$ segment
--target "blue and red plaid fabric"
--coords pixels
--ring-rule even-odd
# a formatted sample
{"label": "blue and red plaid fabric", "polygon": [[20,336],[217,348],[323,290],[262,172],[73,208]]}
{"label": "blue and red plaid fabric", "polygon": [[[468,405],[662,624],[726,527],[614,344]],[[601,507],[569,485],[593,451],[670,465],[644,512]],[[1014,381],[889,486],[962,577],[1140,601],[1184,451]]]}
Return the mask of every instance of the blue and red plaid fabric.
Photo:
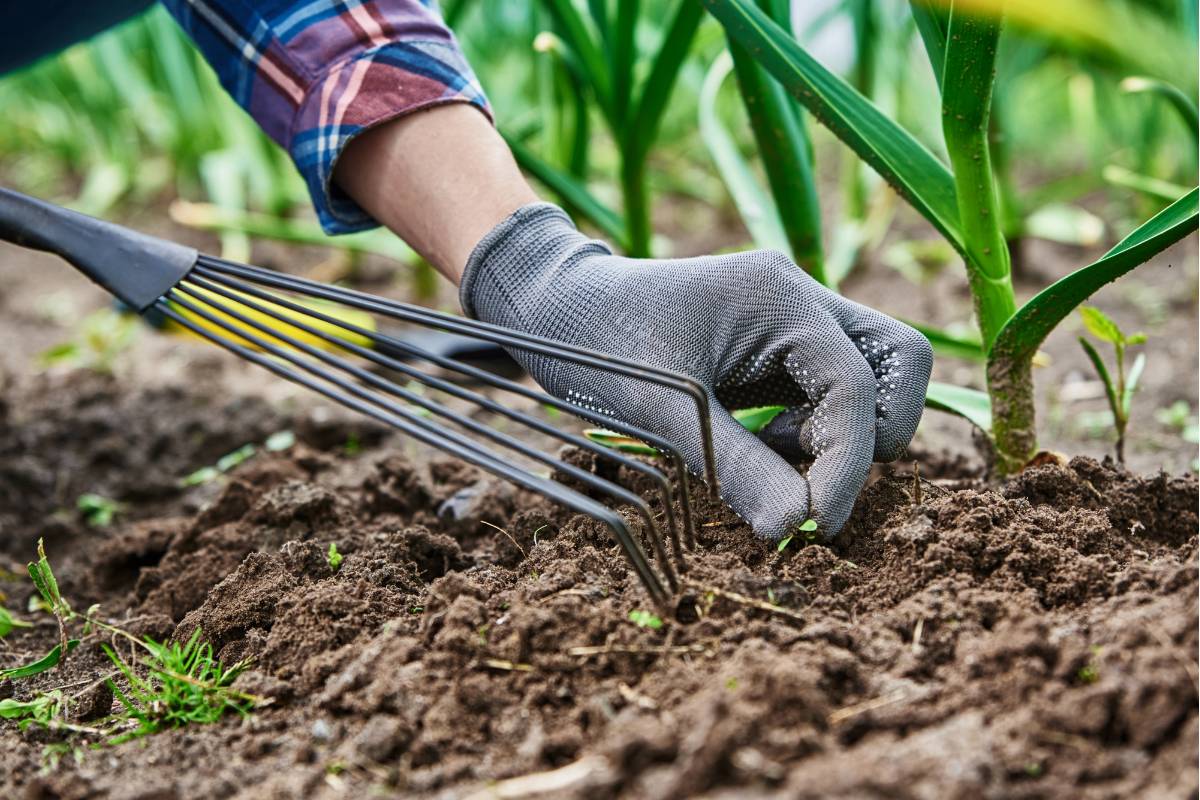
{"label": "blue and red plaid fabric", "polygon": [[432,0],[268,0],[253,3],[242,0],[162,0],[199,47],[229,93],[292,158],[305,178],[323,228],[329,233],[347,233],[379,224],[331,182],[332,170],[342,150],[353,137],[372,126],[418,109],[451,102],[471,102],[491,117],[484,93]]}

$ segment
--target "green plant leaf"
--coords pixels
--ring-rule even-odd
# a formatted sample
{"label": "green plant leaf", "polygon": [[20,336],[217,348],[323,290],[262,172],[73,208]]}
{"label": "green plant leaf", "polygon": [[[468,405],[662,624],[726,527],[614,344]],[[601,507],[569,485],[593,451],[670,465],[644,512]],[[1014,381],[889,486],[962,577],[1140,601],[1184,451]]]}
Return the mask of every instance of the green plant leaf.
{"label": "green plant leaf", "polygon": [[1140,385],[1140,381],[1143,374],[1146,362],[1145,353],[1139,353],[1132,364],[1126,377],[1125,388],[1121,400],[1124,417],[1128,419],[1130,414],[1133,397]]}
{"label": "green plant leaf", "polygon": [[980,340],[977,335],[962,335],[954,334],[939,328],[911,321],[904,322],[914,328],[929,340],[935,352],[944,356],[960,358],[971,361],[982,362],[986,359]]}
{"label": "green plant leaf", "polygon": [[787,535],[780,540],[777,546],[777,552],[783,552],[788,546],[793,539],[795,535]]}
{"label": "green plant leaf", "polygon": [[1099,309],[1092,306],[1080,306],[1079,312],[1087,329],[1097,338],[1115,345],[1124,343],[1124,337],[1116,323]]}
{"label": "green plant leaf", "polygon": [[[42,658],[25,666],[0,671],[0,678],[15,680],[27,678],[41,673],[54,667],[60,662],[62,655],[62,644],[57,644]],[[72,639],[67,642],[67,652],[71,652],[81,643],[76,639]]]}
{"label": "green plant leaf", "polygon": [[648,611],[640,609],[631,610],[628,616],[629,620],[640,627],[649,628],[655,630],[660,629],[664,624],[662,619],[658,616]]}
{"label": "green plant leaf", "polygon": [[1075,308],[1101,287],[1143,263],[1153,256],[1197,229],[1197,188],[1187,194],[1140,226],[1097,261],[1070,274],[1045,289],[1018,310],[1002,328],[991,348],[989,358],[994,361],[999,358],[1014,359],[1030,357],[1050,332]]}
{"label": "green plant leaf", "polygon": [[618,214],[595,198],[582,183],[567,173],[553,166],[539,157],[512,136],[502,131],[519,165],[557,194],[572,213],[582,217],[593,224],[623,247],[628,240],[628,233],[624,222]]}
{"label": "green plant leaf", "polygon": [[1087,339],[1079,336],[1078,341],[1092,364],[1103,384],[1110,408],[1115,416],[1118,411],[1116,391],[1116,387],[1104,362],[1097,350]]}
{"label": "green plant leaf", "polygon": [[1172,202],[1187,192],[1186,187],[1158,178],[1139,174],[1118,165],[1111,164],[1104,167],[1101,172],[1102,179],[1115,186],[1130,189],[1166,202]]}
{"label": "green plant leaf", "polygon": [[32,581],[43,599],[53,612],[57,613],[63,601],[59,589],[57,582],[45,553],[43,540],[39,538],[37,550],[39,558],[37,562],[31,562],[26,566]]}
{"label": "green plant leaf", "polygon": [[558,25],[563,39],[575,54],[582,66],[596,95],[598,104],[610,121],[615,120],[609,72],[604,53],[593,37],[583,17],[578,11],[571,0],[543,0],[543,4]]}
{"label": "green plant leaf", "polygon": [[628,150],[623,157],[628,162],[639,163],[643,161],[657,135],[662,115],[703,15],[702,8],[693,0],[679,0],[676,11],[667,29],[638,99],[632,111],[626,137]]}
{"label": "green plant leaf", "polygon": [[0,606],[0,637],[7,636],[14,628],[32,628],[33,626],[29,623],[24,622],[13,617],[11,613],[7,608]]}
{"label": "green plant leaf", "polygon": [[907,132],[843,80],[822,66],[789,35],[757,8],[752,0],[703,0],[704,4],[723,26],[730,37],[742,46],[822,123],[851,148],[886,180],[920,213],[962,253],[964,246],[953,179],[949,170]]}
{"label": "green plant leaf", "polygon": [[925,403],[926,407],[964,417],[984,432],[990,434],[992,423],[991,405],[987,394],[981,391],[939,382],[930,382],[927,391]]}
{"label": "green plant leaf", "polygon": [[732,69],[732,58],[725,49],[717,57],[705,76],[698,99],[698,118],[700,134],[733,202],[755,245],[760,248],[775,249],[795,258],[772,198],[763,187],[740,152],[734,139],[718,114],[717,101],[721,85]]}
{"label": "green plant leaf", "polygon": [[603,429],[586,429],[583,434],[588,438],[598,443],[626,453],[645,455],[659,455],[656,450],[640,441],[624,435]]}
{"label": "green plant leaf", "polygon": [[731,414],[735,420],[752,433],[757,433],[782,412],[786,410],[786,406],[774,406],[754,407],[734,410]]}
{"label": "green plant leaf", "polygon": [[946,57],[946,46],[949,27],[949,13],[947,9],[938,7],[923,0],[912,0],[911,10],[933,71],[937,85],[941,87]]}
{"label": "green plant leaf", "polygon": [[[828,285],[824,267],[820,210],[813,171],[812,150],[802,110],[775,79],[770,76],[739,43],[730,39],[729,45],[740,90],[777,212],[791,246],[789,250],[798,264],[822,283]],[[787,9],[782,8],[783,18],[774,17],[784,30],[788,30]]]}

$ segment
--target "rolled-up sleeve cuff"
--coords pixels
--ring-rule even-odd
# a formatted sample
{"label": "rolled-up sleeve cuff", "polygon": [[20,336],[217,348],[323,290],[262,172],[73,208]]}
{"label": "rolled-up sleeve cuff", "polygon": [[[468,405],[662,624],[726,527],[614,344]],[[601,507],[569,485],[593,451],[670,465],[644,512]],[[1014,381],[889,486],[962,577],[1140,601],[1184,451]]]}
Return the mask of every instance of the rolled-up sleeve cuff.
{"label": "rolled-up sleeve cuff", "polygon": [[478,80],[454,43],[438,41],[394,41],[365,51],[330,68],[309,85],[293,119],[287,149],[305,180],[323,229],[330,234],[348,233],[375,227],[380,224],[331,181],[337,161],[347,144],[369,128],[412,112],[447,103],[470,103],[491,119],[491,112]]}

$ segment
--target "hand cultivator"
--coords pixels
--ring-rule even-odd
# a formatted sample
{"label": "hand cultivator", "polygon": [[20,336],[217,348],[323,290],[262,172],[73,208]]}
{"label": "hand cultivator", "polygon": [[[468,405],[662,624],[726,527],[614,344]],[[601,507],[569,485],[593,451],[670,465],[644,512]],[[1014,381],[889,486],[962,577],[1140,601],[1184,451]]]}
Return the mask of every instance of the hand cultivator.
{"label": "hand cultivator", "polygon": [[[57,254],[141,314],[155,313],[257,365],[495,475],[606,524],[653,601],[664,608],[680,584],[679,574],[686,570],[684,551],[695,545],[694,523],[688,495],[688,475],[681,454],[669,441],[636,427],[375,330],[371,315],[445,331],[669,387],[693,398],[704,452],[706,483],[715,498],[718,489],[706,391],[695,379],[644,364],[408,304],[208,256],[193,249],[102,221],[0,188],[0,240]],[[539,450],[368,369],[372,364],[645,475],[661,492],[666,537],[644,499],[625,488]],[[425,372],[412,365],[413,360],[466,376],[475,382],[542,403],[643,442],[664,453],[679,485],[675,489],[662,470],[554,426],[452,381]],[[433,419],[437,417],[500,447],[569,476],[589,489],[635,509],[653,552],[653,564],[623,516],[577,491],[517,465],[512,459]]]}

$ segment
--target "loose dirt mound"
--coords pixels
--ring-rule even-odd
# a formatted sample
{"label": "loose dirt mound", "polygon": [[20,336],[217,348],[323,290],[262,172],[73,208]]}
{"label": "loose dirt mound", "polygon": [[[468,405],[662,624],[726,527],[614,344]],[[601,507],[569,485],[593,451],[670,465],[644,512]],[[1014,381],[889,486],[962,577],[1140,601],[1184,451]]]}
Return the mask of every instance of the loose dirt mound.
{"label": "loose dirt mound", "polygon": [[[701,496],[700,539],[677,613],[656,630],[628,620],[648,602],[602,527],[448,461],[414,462],[403,443],[387,441],[350,458],[341,450],[347,431],[330,425],[281,454],[262,454],[214,484],[183,490],[172,480],[238,445],[298,424],[253,408],[200,414],[211,445],[183,447],[151,431],[128,440],[111,470],[95,472],[104,439],[72,432],[77,410],[68,404],[42,428],[24,425],[19,463],[0,473],[0,498],[36,498],[21,509],[5,504],[4,551],[26,558],[40,533],[76,606],[101,601],[104,614],[136,632],[185,638],[199,627],[227,662],[255,658],[239,687],[273,699],[249,720],[186,729],[70,759],[39,775],[48,734],[0,728],[0,795],[7,797],[335,797],[365,794],[459,797],[487,787],[519,797],[535,772],[554,797],[1186,797],[1197,791],[1197,483],[1195,477],[1135,477],[1088,459],[1034,469],[998,488],[949,489],[926,483],[916,505],[910,477],[882,477],[865,492],[843,537],[832,547],[792,545],[781,554]],[[64,515],[45,527],[63,492],[56,465],[71,465],[72,492],[84,471],[120,501],[144,497],[147,484],[160,486],[152,509],[101,534]],[[16,686],[17,696],[63,684],[83,688],[107,672],[96,640],[89,640],[59,670]],[[57,632],[46,625],[4,639],[0,667],[50,647]],[[177,399],[135,394],[116,403],[143,418]],[[28,586],[8,583],[9,607],[24,608]],[[116,432],[123,423],[95,414],[85,425]],[[330,541],[345,557],[336,572],[326,561]],[[137,466],[165,459],[171,466],[149,476]]]}

